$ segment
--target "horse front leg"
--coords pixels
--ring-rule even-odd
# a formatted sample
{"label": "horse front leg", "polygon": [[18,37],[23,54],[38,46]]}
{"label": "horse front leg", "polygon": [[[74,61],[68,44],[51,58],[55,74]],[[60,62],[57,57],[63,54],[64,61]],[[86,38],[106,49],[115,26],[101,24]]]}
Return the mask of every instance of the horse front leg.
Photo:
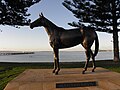
{"label": "horse front leg", "polygon": [[54,51],[54,68],[53,73],[55,73],[57,75],[60,70],[59,61],[59,50],[55,48],[53,49]]}
{"label": "horse front leg", "polygon": [[55,58],[55,54],[54,57],[54,67],[53,72],[54,74],[57,68],[57,63]]}
{"label": "horse front leg", "polygon": [[82,74],[85,74],[85,71],[87,71],[88,64],[90,59],[90,50],[86,50],[85,54],[86,52],[86,57],[87,59],[85,64],[84,69],[82,72]]}

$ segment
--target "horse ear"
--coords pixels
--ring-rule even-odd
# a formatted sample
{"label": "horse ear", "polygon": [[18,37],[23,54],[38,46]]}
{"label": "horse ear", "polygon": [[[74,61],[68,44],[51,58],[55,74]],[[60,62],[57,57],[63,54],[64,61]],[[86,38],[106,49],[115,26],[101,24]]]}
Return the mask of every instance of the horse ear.
{"label": "horse ear", "polygon": [[39,17],[44,17],[42,12],[40,15],[39,13]]}
{"label": "horse ear", "polygon": [[40,17],[41,17],[40,13],[39,16]]}
{"label": "horse ear", "polygon": [[41,16],[43,16],[43,13],[41,11]]}

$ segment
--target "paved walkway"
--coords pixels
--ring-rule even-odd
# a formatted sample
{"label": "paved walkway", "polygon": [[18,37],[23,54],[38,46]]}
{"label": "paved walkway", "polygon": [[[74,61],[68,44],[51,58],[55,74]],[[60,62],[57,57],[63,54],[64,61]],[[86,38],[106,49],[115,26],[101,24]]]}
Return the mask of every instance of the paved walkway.
{"label": "paved walkway", "polygon": [[[29,69],[25,71],[13,80],[9,82],[4,90],[120,90],[120,73],[112,72],[106,69],[100,68],[100,67],[96,69],[96,72],[92,73],[90,67],[88,70],[86,73],[87,74],[81,74],[82,70],[81,68],[63,69],[61,69],[60,73],[59,71],[59,75],[55,75],[51,73],[53,71],[50,69]],[[81,87],[77,87],[80,85],[77,83],[81,83]],[[64,88],[59,88],[61,87],[66,87]],[[86,83],[87,82],[89,83]]]}

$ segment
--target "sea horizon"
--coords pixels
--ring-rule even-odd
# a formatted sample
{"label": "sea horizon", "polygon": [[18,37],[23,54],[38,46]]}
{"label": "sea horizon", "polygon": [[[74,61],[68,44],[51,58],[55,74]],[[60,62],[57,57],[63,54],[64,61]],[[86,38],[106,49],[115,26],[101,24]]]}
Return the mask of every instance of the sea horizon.
{"label": "sea horizon", "polygon": [[[53,58],[54,60],[53,55],[53,51],[37,51],[33,53],[28,54],[30,53],[25,54],[19,53],[21,54],[6,55],[2,55],[1,53],[0,58],[0,62],[18,62],[27,63],[25,62],[29,63],[32,62],[30,63],[35,62],[52,62],[54,61]],[[86,58],[85,51],[60,51],[59,54],[60,62],[79,62],[86,61]],[[110,51],[106,50],[108,51],[99,51],[97,57],[96,55],[96,60],[109,60],[113,59],[113,53],[114,52]],[[14,53],[12,52],[7,52],[10,53]]]}

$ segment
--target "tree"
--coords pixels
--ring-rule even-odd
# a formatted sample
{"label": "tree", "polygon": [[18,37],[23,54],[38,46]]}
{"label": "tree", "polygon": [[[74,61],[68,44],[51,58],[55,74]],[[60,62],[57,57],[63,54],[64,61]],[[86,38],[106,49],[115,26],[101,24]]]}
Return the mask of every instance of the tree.
{"label": "tree", "polygon": [[41,0],[1,0],[0,3],[0,24],[3,25],[9,25],[13,26],[20,25],[20,26],[29,25],[30,21],[31,20],[26,18],[31,14],[27,13],[29,7],[35,4],[36,3],[37,3]]}
{"label": "tree", "polygon": [[96,31],[100,31],[104,32],[113,33],[113,38],[114,54],[114,61],[119,61],[119,52],[118,35],[118,31],[120,31],[120,29],[117,28],[120,26],[120,0],[64,0],[63,5],[74,14],[75,17],[79,19],[79,21],[77,22],[67,23],[70,25],[79,27],[84,26],[85,26],[95,29]]}

